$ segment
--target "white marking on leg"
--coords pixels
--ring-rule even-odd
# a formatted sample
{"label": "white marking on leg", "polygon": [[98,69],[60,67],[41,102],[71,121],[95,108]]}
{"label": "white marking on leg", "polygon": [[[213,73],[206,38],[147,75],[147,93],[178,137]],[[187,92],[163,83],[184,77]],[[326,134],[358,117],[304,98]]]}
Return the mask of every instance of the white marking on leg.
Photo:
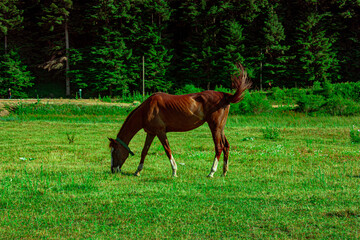
{"label": "white marking on leg", "polygon": [[217,170],[218,165],[219,161],[216,157],[215,157],[211,171],[214,172],[218,171]]}
{"label": "white marking on leg", "polygon": [[211,171],[209,175],[207,176],[209,177],[213,177],[214,173],[218,170],[217,169],[219,161],[218,158],[215,157],[212,168],[211,167]]}
{"label": "white marking on leg", "polygon": [[178,176],[176,175],[177,167],[176,163],[172,155],[171,154],[170,162],[172,167],[173,173],[173,177],[174,177]]}
{"label": "white marking on leg", "polygon": [[176,162],[175,161],[172,155],[171,156],[170,162],[173,170],[176,170],[177,168]]}

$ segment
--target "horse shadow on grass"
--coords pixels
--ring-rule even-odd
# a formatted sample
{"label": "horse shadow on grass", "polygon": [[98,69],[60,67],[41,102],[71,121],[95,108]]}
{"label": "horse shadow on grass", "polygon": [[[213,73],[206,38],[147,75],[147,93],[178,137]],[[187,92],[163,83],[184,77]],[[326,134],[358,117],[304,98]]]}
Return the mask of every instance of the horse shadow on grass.
{"label": "horse shadow on grass", "polygon": [[134,175],[134,172],[131,172],[125,171],[113,173],[109,170],[105,170],[101,173],[107,177],[118,176],[123,176],[137,178],[144,180],[144,181],[156,183],[157,182],[168,182],[178,178],[174,178],[169,175],[169,177],[157,176],[139,176],[139,177]]}
{"label": "horse shadow on grass", "polygon": [[105,175],[114,176],[119,175],[130,176],[134,176],[134,173],[132,172],[124,172],[124,171],[112,173],[110,170],[104,170],[103,173]]}
{"label": "horse shadow on grass", "polygon": [[347,177],[354,178],[360,178],[360,175],[347,175]]}

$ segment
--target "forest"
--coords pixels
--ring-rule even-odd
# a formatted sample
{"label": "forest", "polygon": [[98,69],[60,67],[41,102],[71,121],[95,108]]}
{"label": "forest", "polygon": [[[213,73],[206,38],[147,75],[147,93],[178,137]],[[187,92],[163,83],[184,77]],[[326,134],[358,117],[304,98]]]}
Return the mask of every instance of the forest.
{"label": "forest", "polygon": [[274,87],[285,88],[307,88],[317,84],[356,82],[360,81],[360,0],[354,0],[202,0],[8,0],[0,0],[0,34],[2,41],[0,48],[0,96],[6,98],[8,88],[12,88],[13,97],[73,97],[81,88],[84,97],[101,96],[119,96],[141,91],[144,76],[146,93],[158,91],[173,93],[187,85],[191,85],[203,89],[213,89],[220,86],[230,88],[230,77],[235,71],[235,63],[241,62],[245,66],[254,89],[262,90]]}

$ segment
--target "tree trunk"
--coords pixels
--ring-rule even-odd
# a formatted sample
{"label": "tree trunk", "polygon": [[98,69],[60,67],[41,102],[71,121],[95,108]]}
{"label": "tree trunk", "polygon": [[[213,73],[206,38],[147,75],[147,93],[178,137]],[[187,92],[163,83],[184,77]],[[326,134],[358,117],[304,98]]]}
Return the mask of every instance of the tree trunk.
{"label": "tree trunk", "polygon": [[7,35],[5,35],[4,40],[4,46],[5,54],[7,54]]}
{"label": "tree trunk", "polygon": [[263,91],[263,62],[262,51],[261,49],[261,54],[260,69],[260,91]]}
{"label": "tree trunk", "polygon": [[68,75],[69,69],[69,40],[68,31],[67,18],[65,21],[65,34],[66,52],[66,67],[65,71],[66,81],[66,96],[70,96],[70,80]]}

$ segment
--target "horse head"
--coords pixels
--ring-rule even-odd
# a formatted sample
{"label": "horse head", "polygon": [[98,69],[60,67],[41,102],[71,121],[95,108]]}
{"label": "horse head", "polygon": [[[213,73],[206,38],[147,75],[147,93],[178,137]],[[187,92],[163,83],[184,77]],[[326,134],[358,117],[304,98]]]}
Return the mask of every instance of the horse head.
{"label": "horse head", "polygon": [[129,150],[127,149],[116,139],[109,138],[110,142],[109,146],[111,149],[111,172],[113,173],[117,171],[120,172],[121,170],[122,165],[124,164],[129,155]]}

